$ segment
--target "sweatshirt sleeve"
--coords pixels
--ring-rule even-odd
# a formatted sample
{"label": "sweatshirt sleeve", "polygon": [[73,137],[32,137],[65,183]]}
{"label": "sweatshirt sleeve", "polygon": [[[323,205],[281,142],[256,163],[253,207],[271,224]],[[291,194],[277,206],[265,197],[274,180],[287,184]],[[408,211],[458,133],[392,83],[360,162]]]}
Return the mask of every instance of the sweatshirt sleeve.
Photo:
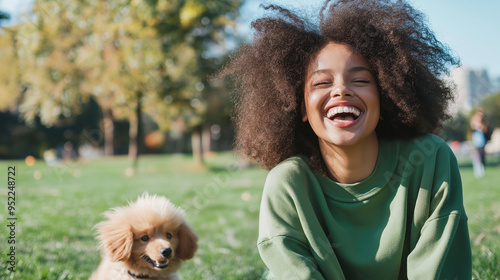
{"label": "sweatshirt sleeve", "polygon": [[472,270],[471,251],[466,214],[463,206],[462,185],[457,162],[453,152],[446,146],[441,146],[437,152],[435,169],[430,200],[428,207],[429,215],[421,229],[420,236],[414,248],[407,258],[407,265],[408,279],[471,279]]}
{"label": "sweatshirt sleeve", "polygon": [[305,235],[303,231],[298,212],[302,211],[298,200],[299,196],[303,201],[308,199],[295,191],[300,187],[302,179],[282,168],[271,170],[265,183],[260,211],[258,248],[261,257],[274,279],[324,279],[313,256]]}

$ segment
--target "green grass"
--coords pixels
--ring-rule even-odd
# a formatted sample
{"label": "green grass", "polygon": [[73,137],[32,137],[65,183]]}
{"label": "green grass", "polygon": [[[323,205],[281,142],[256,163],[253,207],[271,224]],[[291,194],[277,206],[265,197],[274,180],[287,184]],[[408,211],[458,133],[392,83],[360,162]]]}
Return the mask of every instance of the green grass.
{"label": "green grass", "polygon": [[461,161],[461,172],[464,190],[464,202],[469,221],[469,229],[471,238],[473,259],[473,279],[500,279],[500,157],[488,158],[489,163],[486,168],[486,175],[482,178],[477,179],[473,175],[472,166],[469,159]]}
{"label": "green grass", "polygon": [[[124,174],[129,162],[123,157],[100,159],[82,163],[63,164],[59,166],[49,166],[38,160],[34,166],[28,166],[22,161],[0,161],[0,167],[2,186],[0,190],[0,219],[2,223],[0,230],[0,279],[87,279],[99,263],[100,258],[93,226],[102,219],[101,213],[112,207],[124,205],[146,191],[166,196],[174,203],[187,211],[187,218],[199,236],[199,249],[194,259],[186,262],[180,273],[185,279],[259,279],[265,268],[259,257],[256,247],[259,205],[266,172],[256,168],[234,169],[235,160],[229,152],[208,159],[206,168],[194,165],[191,157],[178,155],[168,156],[145,156],[140,159],[138,174],[129,178]],[[488,166],[485,178],[474,179],[469,161],[461,162],[466,210],[468,214],[473,249],[474,279],[500,279],[500,274],[500,174],[500,166],[494,165]],[[7,225],[7,166],[16,166],[16,272],[12,274],[7,272],[8,264],[5,259],[10,247],[5,237],[9,235]]]}
{"label": "green grass", "polygon": [[[0,161],[0,170],[3,170],[2,181],[7,182],[7,166],[16,166],[16,256],[16,274],[8,274],[7,265],[3,256],[0,265],[0,279],[87,279],[98,265],[100,258],[93,226],[104,218],[100,214],[112,207],[124,205],[130,200],[134,200],[145,191],[166,196],[174,203],[187,211],[187,218],[199,236],[199,249],[194,259],[186,262],[180,273],[186,279],[257,279],[265,267],[260,260],[256,248],[260,195],[265,176],[265,171],[250,168],[242,170],[232,168],[234,160],[230,154],[224,154],[208,160],[208,167],[195,166],[191,158],[183,156],[145,156],[140,159],[138,174],[131,177],[124,176],[128,163],[126,158],[99,159],[88,163],[73,164],[51,167],[40,161],[28,168],[23,161]],[[7,186],[0,190],[0,201],[4,206],[0,212],[0,220],[5,224],[7,220]],[[0,254],[6,256],[8,252],[7,242],[3,237],[9,234],[5,225],[0,228],[1,243]],[[41,174],[41,179],[35,179],[33,174]]]}

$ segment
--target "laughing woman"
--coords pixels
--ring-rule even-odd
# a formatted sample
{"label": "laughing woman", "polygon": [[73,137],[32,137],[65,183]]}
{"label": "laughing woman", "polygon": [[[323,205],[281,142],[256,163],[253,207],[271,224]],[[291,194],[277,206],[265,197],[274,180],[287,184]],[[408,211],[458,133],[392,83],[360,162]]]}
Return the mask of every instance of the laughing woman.
{"label": "laughing woman", "polygon": [[319,14],[319,28],[305,21],[290,11],[276,6],[268,6],[276,15],[259,19],[251,23],[256,32],[253,42],[236,54],[222,74],[234,76],[238,87],[236,112],[237,138],[236,148],[245,156],[271,170],[266,180],[261,204],[258,246],[261,257],[269,269],[268,278],[289,279],[471,279],[471,255],[466,213],[463,206],[461,178],[455,156],[445,142],[433,134],[447,118],[446,109],[452,97],[451,90],[442,77],[457,61],[425,25],[425,16],[403,1],[356,0],[326,2]]}

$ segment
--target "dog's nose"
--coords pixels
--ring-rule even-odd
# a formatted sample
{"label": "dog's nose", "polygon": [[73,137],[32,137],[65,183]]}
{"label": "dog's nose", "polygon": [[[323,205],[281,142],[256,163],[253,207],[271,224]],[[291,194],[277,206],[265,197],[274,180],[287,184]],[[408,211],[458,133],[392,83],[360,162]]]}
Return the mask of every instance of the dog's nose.
{"label": "dog's nose", "polygon": [[161,248],[160,251],[161,255],[162,255],[167,258],[170,258],[172,253],[172,249],[170,248]]}

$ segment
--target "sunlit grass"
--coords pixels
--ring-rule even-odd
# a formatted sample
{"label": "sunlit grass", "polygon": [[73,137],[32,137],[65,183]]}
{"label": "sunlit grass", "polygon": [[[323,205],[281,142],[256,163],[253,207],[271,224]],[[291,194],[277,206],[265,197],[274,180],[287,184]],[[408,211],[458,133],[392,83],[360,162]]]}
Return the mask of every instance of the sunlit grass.
{"label": "sunlit grass", "polygon": [[[89,162],[67,163],[48,167],[44,162],[36,161],[34,165],[28,167],[24,161],[0,161],[0,172],[5,183],[8,166],[17,166],[16,181],[16,274],[7,273],[8,262],[0,262],[0,279],[87,279],[99,263],[100,258],[93,226],[102,219],[101,213],[112,207],[124,205],[146,191],[166,196],[174,203],[187,211],[187,218],[199,236],[199,249],[194,259],[186,262],[180,273],[185,279],[259,279],[265,268],[258,255],[256,244],[258,229],[258,213],[262,188],[266,175],[265,171],[254,168],[239,169],[235,167],[236,161],[229,152],[208,158],[206,167],[194,165],[192,157],[179,155],[163,156],[145,156],[140,159],[139,169],[136,175],[127,178],[125,171],[129,164],[126,157],[93,160]],[[500,167],[498,158],[494,158],[486,170],[486,177],[479,179],[474,178],[468,158],[461,161],[465,204],[468,216],[473,249],[474,279],[500,279],[500,196]],[[7,220],[7,187],[0,188],[0,200],[3,205],[0,218],[5,224]],[[8,248],[5,238],[0,238],[0,255],[6,256]],[[0,236],[8,236],[7,227],[1,226]]]}
{"label": "sunlit grass", "polygon": [[[93,226],[102,219],[101,213],[113,207],[124,205],[130,200],[134,200],[145,191],[166,196],[174,203],[187,211],[187,218],[199,236],[199,249],[194,259],[186,262],[180,273],[186,279],[257,279],[264,269],[256,248],[258,209],[265,172],[255,168],[241,170],[234,167],[235,159],[228,153],[209,158],[205,167],[194,164],[191,157],[177,155],[171,156],[145,156],[141,158],[138,173],[128,178],[125,171],[129,164],[126,158],[99,159],[90,162],[61,164],[57,166],[48,166],[43,162],[38,161],[32,166],[27,167],[24,161],[0,161],[0,170],[4,170],[3,177],[6,181],[7,166],[16,166],[16,218],[16,274],[11,274],[7,272],[8,262],[0,262],[0,279],[87,279],[101,260]],[[7,188],[0,190],[2,204],[7,205]],[[8,253],[6,241],[0,247],[2,257]],[[1,210],[0,219],[6,222],[7,210]],[[4,225],[0,231],[1,236],[8,235]]]}
{"label": "sunlit grass", "polygon": [[488,163],[486,169],[486,175],[482,178],[474,178],[473,173],[472,166],[469,159],[461,160],[461,171],[464,188],[464,201],[469,221],[469,227],[471,238],[473,258],[473,278],[478,279],[500,279],[500,157],[488,158]]}

